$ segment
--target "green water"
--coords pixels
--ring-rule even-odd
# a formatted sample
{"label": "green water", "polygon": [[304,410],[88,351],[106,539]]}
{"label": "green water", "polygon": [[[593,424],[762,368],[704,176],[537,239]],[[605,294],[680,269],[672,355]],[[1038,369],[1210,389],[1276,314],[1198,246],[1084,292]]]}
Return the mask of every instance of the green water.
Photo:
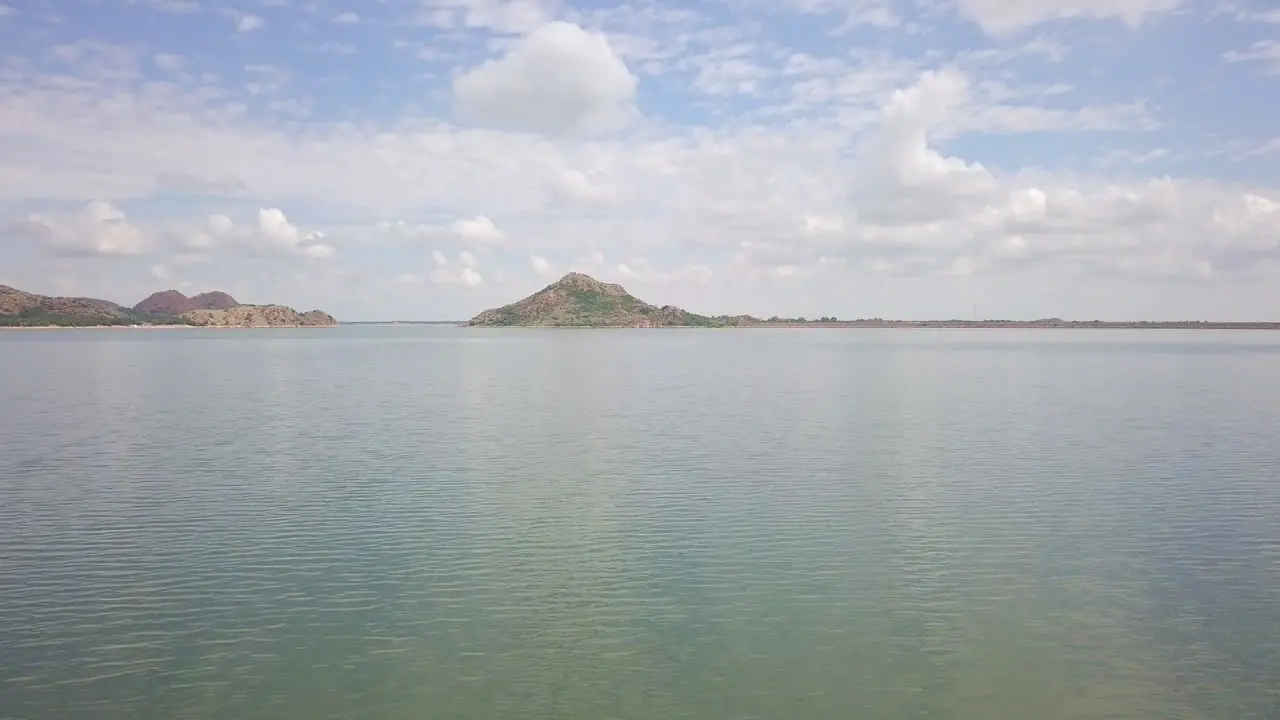
{"label": "green water", "polygon": [[902,718],[1079,720],[1280,717],[1280,335],[1229,332],[724,330],[720,331],[539,331],[367,326],[316,331],[79,331],[0,333],[0,718],[556,718]]}

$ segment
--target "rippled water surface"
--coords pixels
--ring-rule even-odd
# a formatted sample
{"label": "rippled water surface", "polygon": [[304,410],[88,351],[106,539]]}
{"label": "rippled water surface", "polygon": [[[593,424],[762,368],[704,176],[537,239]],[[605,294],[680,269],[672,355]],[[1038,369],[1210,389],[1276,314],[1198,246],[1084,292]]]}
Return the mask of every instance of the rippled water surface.
{"label": "rippled water surface", "polygon": [[1280,717],[1280,334],[1223,332],[762,330],[756,331],[549,331],[349,327],[336,330],[0,332],[0,718],[528,718],[542,720],[674,718],[1234,719]]}

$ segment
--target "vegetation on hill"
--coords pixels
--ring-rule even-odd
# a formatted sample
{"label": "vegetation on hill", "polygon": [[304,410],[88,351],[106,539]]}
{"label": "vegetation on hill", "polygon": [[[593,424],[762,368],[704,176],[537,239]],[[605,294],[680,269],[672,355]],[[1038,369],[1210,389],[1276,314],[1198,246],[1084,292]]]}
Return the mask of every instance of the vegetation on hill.
{"label": "vegetation on hill", "polygon": [[551,285],[515,303],[482,312],[468,323],[473,326],[568,327],[725,327],[743,324],[748,318],[726,316],[714,317],[695,314],[674,306],[654,306],[632,296],[620,285],[602,282],[581,273],[569,273]]}
{"label": "vegetation on hill", "polygon": [[333,317],[319,310],[301,313],[285,306],[273,305],[258,306],[242,305],[229,295],[219,292],[206,293],[190,298],[175,290],[156,293],[131,309],[109,301],[90,298],[44,296],[0,285],[0,327],[80,327],[162,325],[227,327],[271,327],[332,326],[338,323]]}

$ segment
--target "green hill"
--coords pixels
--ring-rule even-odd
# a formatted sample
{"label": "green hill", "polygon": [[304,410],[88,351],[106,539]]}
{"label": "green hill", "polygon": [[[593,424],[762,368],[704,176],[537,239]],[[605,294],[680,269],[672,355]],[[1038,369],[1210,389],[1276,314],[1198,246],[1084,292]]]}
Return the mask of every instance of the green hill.
{"label": "green hill", "polygon": [[469,321],[470,326],[581,327],[644,328],[649,327],[730,327],[757,322],[752,318],[723,316],[712,317],[695,314],[670,305],[657,307],[630,295],[621,285],[601,282],[584,274],[571,272],[556,282],[517,302],[498,308],[486,310]]}

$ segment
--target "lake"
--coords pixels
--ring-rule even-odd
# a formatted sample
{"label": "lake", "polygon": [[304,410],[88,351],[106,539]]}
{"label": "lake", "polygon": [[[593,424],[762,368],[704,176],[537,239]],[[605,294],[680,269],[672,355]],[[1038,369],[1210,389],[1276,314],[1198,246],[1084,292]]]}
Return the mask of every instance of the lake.
{"label": "lake", "polygon": [[900,718],[1082,720],[1280,717],[1280,333],[1215,331],[751,330],[593,331],[350,326],[332,330],[83,330],[0,332],[0,718],[526,718],[539,720]]}

